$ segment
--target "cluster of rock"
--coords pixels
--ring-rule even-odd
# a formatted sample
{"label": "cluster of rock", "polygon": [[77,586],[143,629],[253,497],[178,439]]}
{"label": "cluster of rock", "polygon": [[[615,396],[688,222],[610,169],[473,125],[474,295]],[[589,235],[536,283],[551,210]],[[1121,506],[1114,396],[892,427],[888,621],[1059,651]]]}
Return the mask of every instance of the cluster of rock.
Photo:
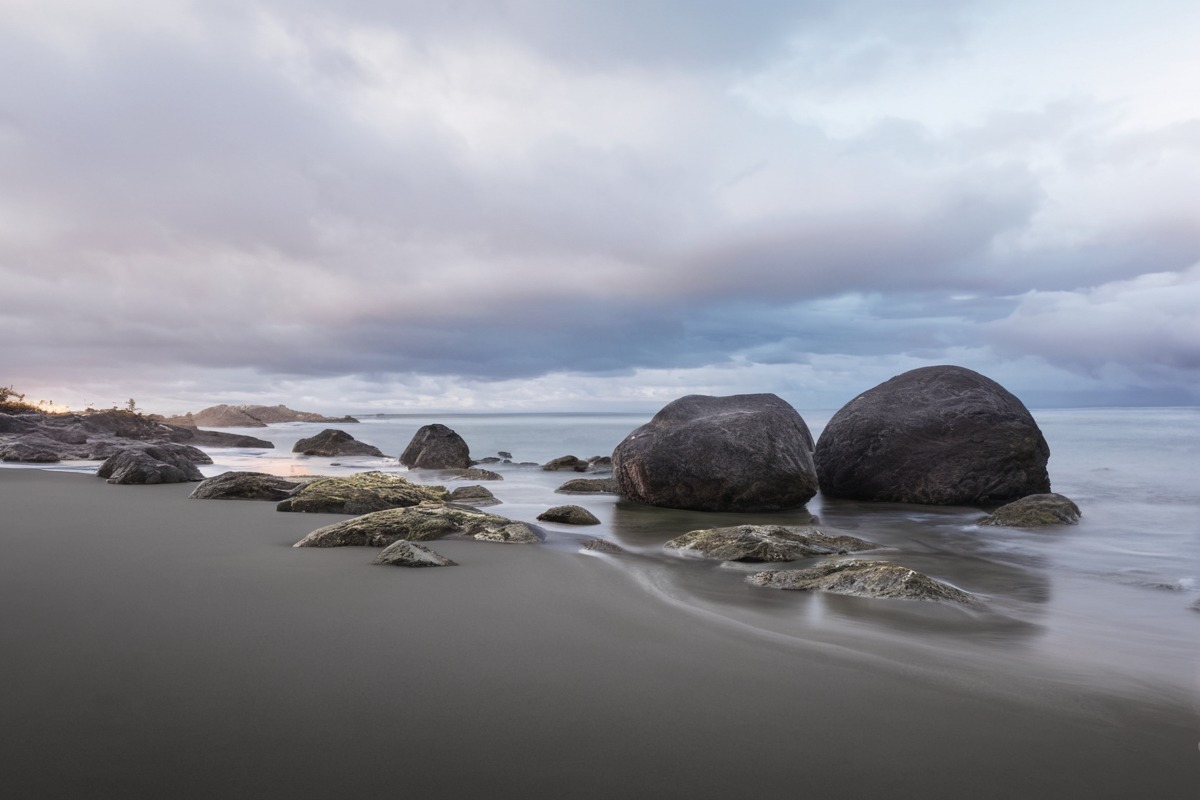
{"label": "cluster of rock", "polygon": [[219,404],[194,413],[156,418],[166,423],[179,426],[192,427],[224,428],[229,427],[264,427],[274,423],[307,422],[325,423],[329,422],[344,423],[357,423],[358,420],[348,415],[336,419],[312,412],[296,411],[282,404],[273,406],[255,405],[241,405],[235,406]]}
{"label": "cluster of rock", "polygon": [[612,470],[612,458],[607,456],[594,456],[585,460],[572,455],[565,455],[553,459],[541,465],[541,469],[545,471],[564,471],[587,472],[608,471]]}

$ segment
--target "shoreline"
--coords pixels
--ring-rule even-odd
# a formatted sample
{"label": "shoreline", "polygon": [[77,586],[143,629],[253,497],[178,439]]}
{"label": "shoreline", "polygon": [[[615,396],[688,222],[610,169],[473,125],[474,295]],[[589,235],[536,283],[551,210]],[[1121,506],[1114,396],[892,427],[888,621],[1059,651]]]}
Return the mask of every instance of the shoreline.
{"label": "shoreline", "polygon": [[[1192,797],[1200,782],[1195,708],[1097,695],[1075,711],[949,686],[792,640],[717,621],[657,598],[617,565],[561,548],[444,540],[435,545],[461,567],[413,571],[369,565],[373,549],[296,550],[290,544],[336,516],[276,513],[270,503],[186,500],[192,485],[112,486],[83,474],[33,470],[0,470],[6,553],[0,568],[0,600],[11,616],[3,629],[6,782],[18,796],[259,797],[392,796],[398,788],[437,797],[514,794],[536,797],[719,796],[735,792],[817,790],[861,796],[876,791],[932,797],[1010,797],[1021,791],[1097,797]],[[1023,677],[1006,673],[1017,698]]]}

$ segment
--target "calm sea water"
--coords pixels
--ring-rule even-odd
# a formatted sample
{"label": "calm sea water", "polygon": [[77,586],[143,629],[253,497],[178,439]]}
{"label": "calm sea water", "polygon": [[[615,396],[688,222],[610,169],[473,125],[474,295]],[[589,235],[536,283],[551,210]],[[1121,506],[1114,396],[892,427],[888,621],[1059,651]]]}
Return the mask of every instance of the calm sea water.
{"label": "calm sea water", "polygon": [[[418,428],[433,421],[446,424],[466,438],[476,459],[509,451],[515,463],[488,465],[505,479],[487,485],[504,503],[488,510],[529,521],[551,505],[574,503],[588,507],[603,523],[583,530],[551,525],[552,546],[578,548],[578,537],[600,536],[622,545],[628,555],[605,558],[613,567],[635,571],[648,591],[716,620],[756,628],[766,635],[792,637],[905,665],[941,664],[958,681],[975,674],[981,682],[1011,669],[1023,675],[1044,674],[1050,696],[1056,682],[1101,684],[1113,691],[1136,695],[1163,691],[1196,697],[1200,632],[1200,408],[1037,410],[1034,414],[1051,447],[1050,471],[1053,489],[1076,500],[1085,514],[1079,525],[1030,530],[979,527],[980,509],[846,502],[814,498],[805,509],[777,514],[710,514],[643,507],[608,496],[561,495],[554,490],[575,473],[548,472],[534,466],[561,455],[604,455],[650,415],[579,413],[575,414],[395,415],[369,417],[344,429],[393,456],[401,452]],[[887,547],[873,556],[899,562],[981,596],[985,608],[972,611],[927,604],[771,591],[746,585],[744,575],[762,567],[718,564],[670,556],[661,549],[666,540],[693,529],[745,523],[808,524],[815,518],[823,525],[843,529]],[[289,453],[294,442],[327,426],[317,424],[286,424],[244,431],[275,443],[275,450],[210,450],[216,464],[203,469],[210,476],[235,468],[286,474],[335,474],[370,469],[394,470],[424,483],[446,482],[437,472],[410,473],[392,458],[310,458]],[[832,413],[804,412],[816,437]]]}

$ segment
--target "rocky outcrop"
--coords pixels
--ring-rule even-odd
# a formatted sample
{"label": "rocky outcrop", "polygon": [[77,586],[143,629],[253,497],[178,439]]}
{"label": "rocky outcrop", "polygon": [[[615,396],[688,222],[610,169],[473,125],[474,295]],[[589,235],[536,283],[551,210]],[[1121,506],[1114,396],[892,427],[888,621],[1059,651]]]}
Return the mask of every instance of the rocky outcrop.
{"label": "rocky outcrop", "polygon": [[155,484],[176,483],[203,480],[203,475],[196,466],[197,463],[212,464],[211,459],[201,451],[190,446],[171,443],[141,445],[127,448],[105,460],[96,474],[113,484]]}
{"label": "rocky outcrop", "polygon": [[746,580],[753,585],[786,590],[814,591],[873,598],[897,598],[949,602],[964,605],[976,605],[975,599],[968,593],[897,564],[875,561],[852,560],[837,562],[827,562],[807,569],[765,571],[748,576]]}
{"label": "rocky outcrop", "polygon": [[802,507],[818,490],[813,461],[813,440],[805,422],[789,404],[771,393],[720,397],[693,395],[674,400],[619,444],[612,455],[614,474],[621,495],[626,499],[656,506],[707,511],[768,511]]}
{"label": "rocky outcrop", "polygon": [[468,444],[454,431],[443,424],[430,424],[419,429],[399,458],[400,463],[412,469],[465,469],[471,466]]}
{"label": "rocky outcrop", "polygon": [[540,521],[574,525],[591,525],[600,524],[600,520],[593,515],[589,510],[577,505],[559,505],[551,508],[536,517]]}
{"label": "rocky outcrop", "polygon": [[376,447],[359,441],[346,432],[336,429],[326,429],[313,436],[298,440],[293,447],[292,452],[310,456],[329,457],[353,455],[384,457],[383,453]]}
{"label": "rocky outcrop", "polygon": [[269,406],[255,405],[243,405],[233,406],[225,404],[218,404],[194,413],[158,418],[165,423],[185,427],[263,427],[272,423],[303,422],[326,423],[357,423],[358,420],[350,416],[335,418],[311,412],[296,411],[284,405]]}
{"label": "rocky outcrop", "polygon": [[808,557],[876,549],[879,545],[853,536],[830,533],[814,527],[793,527],[762,525],[743,525],[713,529],[695,530],[668,541],[664,547],[680,554],[717,560],[745,562],[783,562]]}
{"label": "rocky outcrop", "polygon": [[501,502],[493,493],[483,486],[474,485],[455,488],[447,497],[447,502],[476,507],[500,504]]}
{"label": "rocky outcrop", "polygon": [[415,568],[449,566],[458,565],[454,561],[423,546],[410,541],[400,540],[384,548],[372,563],[377,564]]}
{"label": "rocky outcrop", "polygon": [[1050,449],[1032,416],[1018,399],[995,382],[971,370],[954,366],[936,366],[909,371],[859,395],[833,416],[817,444],[815,458],[822,492],[828,496],[864,500],[946,505],[993,505],[1028,495],[1049,492],[1050,483],[1046,467]]}
{"label": "rocky outcrop", "polygon": [[17,415],[0,414],[0,459],[8,461],[43,463],[66,460],[103,460],[133,445],[177,443],[195,446],[272,448],[272,443],[252,437],[168,425],[146,416],[125,411],[105,411],[85,414],[47,414],[33,413]]}
{"label": "rocky outcrop", "polygon": [[279,501],[285,499],[297,488],[308,481],[285,478],[260,472],[230,471],[205,480],[188,496],[192,499],[235,499]]}
{"label": "rocky outcrop", "polygon": [[1077,524],[1081,516],[1081,511],[1074,502],[1062,495],[1055,493],[1046,493],[1027,496],[1000,507],[987,517],[980,521],[979,525],[1027,528],[1066,524],[1071,525]]}
{"label": "rocky outcrop", "polygon": [[354,514],[363,514],[394,508],[414,506],[424,502],[442,502],[446,495],[445,487],[414,484],[397,475],[374,471],[349,476],[321,478],[305,484],[276,506],[278,511]]}
{"label": "rocky outcrop", "polygon": [[[314,530],[293,546],[298,547],[387,546],[399,540],[416,541],[428,541],[454,536],[490,541],[538,541],[538,536],[526,525],[497,515],[434,504],[391,509],[370,513]],[[523,538],[528,534],[533,538]]]}
{"label": "rocky outcrop", "polygon": [[614,478],[596,478],[592,479],[582,478],[577,478],[565,482],[554,491],[559,493],[574,494],[619,494],[619,488]]}

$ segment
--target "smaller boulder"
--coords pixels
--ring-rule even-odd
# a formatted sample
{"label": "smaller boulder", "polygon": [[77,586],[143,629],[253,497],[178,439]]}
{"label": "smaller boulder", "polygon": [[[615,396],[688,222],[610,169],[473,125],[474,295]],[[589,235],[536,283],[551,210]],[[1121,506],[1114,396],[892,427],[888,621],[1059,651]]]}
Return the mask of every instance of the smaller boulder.
{"label": "smaller boulder", "polygon": [[547,471],[555,471],[572,470],[578,472],[585,472],[588,468],[588,462],[573,455],[565,455],[548,461],[540,467]]}
{"label": "smaller boulder", "polygon": [[298,487],[307,482],[258,472],[230,471],[203,481],[189,496],[192,499],[238,499],[279,501],[285,499]]}
{"label": "smaller boulder", "polygon": [[853,560],[837,562],[826,562],[807,569],[793,570],[775,570],[756,573],[747,577],[747,582],[758,586],[787,590],[816,591],[871,598],[894,598],[949,602],[964,605],[976,605],[975,599],[967,593],[908,568],[889,562]]}
{"label": "smaller boulder", "polygon": [[541,521],[575,525],[591,525],[600,524],[600,520],[593,515],[589,510],[577,505],[561,505],[550,508],[536,518]]}
{"label": "smaller boulder", "polygon": [[457,479],[475,480],[494,481],[503,480],[503,476],[495,472],[489,470],[473,467],[465,469],[458,469],[454,471],[453,477]]}
{"label": "smaller boulder", "polygon": [[500,516],[434,504],[423,504],[418,506],[388,509],[363,515],[314,530],[294,545],[294,547],[387,546],[399,540],[413,541],[429,541],[452,536],[460,536],[501,541],[507,541],[518,532],[505,532],[509,527],[522,524]]}
{"label": "smaller boulder", "polygon": [[526,523],[520,522],[513,522],[508,525],[495,529],[489,529],[473,534],[472,538],[479,541],[521,544],[539,543],[543,538],[539,531],[534,527]]}
{"label": "smaller boulder", "polygon": [[601,456],[597,455],[588,459],[588,464],[591,470],[597,471],[612,470],[612,460],[611,456]]}
{"label": "smaller boulder", "polygon": [[743,525],[723,528],[695,530],[666,542],[664,547],[680,554],[718,560],[745,562],[779,562],[820,555],[840,554],[878,548],[876,544],[853,536],[828,533],[813,527],[798,527]]}
{"label": "smaller boulder", "polygon": [[469,447],[459,434],[443,424],[429,424],[419,429],[399,458],[400,463],[411,469],[465,469],[471,466]]}
{"label": "smaller boulder", "polygon": [[509,460],[511,461],[513,457],[511,453],[506,451],[498,451],[497,454],[500,458]]}
{"label": "smaller boulder", "polygon": [[351,455],[358,455],[380,457],[385,456],[379,449],[373,446],[359,441],[346,432],[336,429],[325,429],[314,436],[297,441],[293,448],[292,452],[310,456],[331,457]]}
{"label": "smaller boulder", "polygon": [[154,484],[177,483],[204,480],[195,463],[213,463],[207,455],[191,446],[169,443],[128,448],[116,453],[105,460],[98,470],[97,475],[113,484]]}
{"label": "smaller boulder", "polygon": [[449,566],[458,565],[454,561],[419,544],[404,540],[399,540],[383,549],[373,562],[374,564],[398,566],[414,568]]}
{"label": "smaller boulder", "polygon": [[1072,525],[1077,524],[1081,516],[1081,511],[1074,502],[1062,495],[1055,493],[1044,493],[1026,496],[996,509],[992,514],[980,521],[979,525],[1027,528],[1064,524]]}
{"label": "smaller boulder", "polygon": [[578,494],[619,494],[617,482],[614,478],[598,478],[592,479],[578,478],[567,481],[556,489],[557,493]]}
{"label": "smaller boulder", "polygon": [[608,540],[599,538],[593,538],[587,540],[582,543],[582,550],[586,552],[592,552],[608,554],[621,554],[627,552],[618,545]]}
{"label": "smaller boulder", "polygon": [[447,502],[476,507],[480,506],[500,504],[501,502],[491,491],[481,485],[456,487],[447,497]]}

